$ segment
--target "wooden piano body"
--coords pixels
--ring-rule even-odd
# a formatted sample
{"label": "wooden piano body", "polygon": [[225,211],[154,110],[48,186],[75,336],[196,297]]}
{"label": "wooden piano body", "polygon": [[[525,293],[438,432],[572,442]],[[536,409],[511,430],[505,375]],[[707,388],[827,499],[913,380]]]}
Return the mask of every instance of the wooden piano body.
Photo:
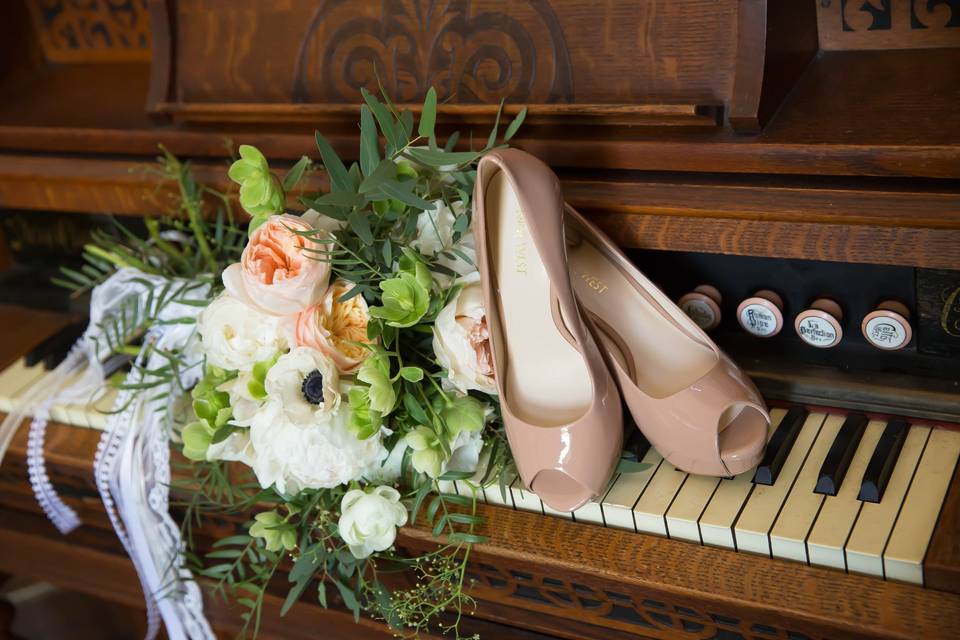
{"label": "wooden piano body", "polygon": [[[15,0],[0,31],[0,199],[8,245],[22,241],[32,222],[71,234],[93,215],[147,216],[163,212],[163,195],[151,175],[129,169],[149,163],[159,143],[192,161],[199,180],[226,187],[226,141],[254,143],[279,164],[312,153],[312,130],[319,127],[345,157],[355,154],[357,87],[381,81],[397,101],[415,103],[431,84],[448,100],[440,125],[453,129],[489,124],[499,99],[531,110],[517,143],[557,168],[567,199],[603,226],[672,297],[707,282],[721,290],[723,319],[714,337],[757,381],[781,421],[790,406],[807,407],[776,483],[763,489],[748,477],[725,480],[686,477],[647,451],[648,473],[617,478],[600,502],[575,515],[545,513],[538,498],[518,486],[482,492],[489,543],[477,548],[470,579],[478,609],[464,629],[486,637],[553,638],[693,637],[698,638],[954,637],[960,620],[960,484],[955,447],[960,404],[960,7],[945,1],[746,0],[552,1],[408,0],[258,3],[252,0],[154,0],[104,4]],[[62,539],[33,504],[24,466],[25,428],[0,471],[0,572],[27,575],[134,606],[141,601],[136,579],[100,508],[90,469],[101,420],[92,408],[58,407],[47,447],[52,479],[88,524]],[[18,360],[63,322],[48,314],[4,307],[0,316],[0,410],[8,411],[27,377],[45,375]],[[268,603],[265,637],[381,637],[388,631],[336,608],[326,611],[307,597],[283,619],[278,618],[279,597]],[[807,485],[850,413],[871,417],[838,497],[815,495]],[[882,502],[861,505],[853,490],[892,416],[911,424]],[[912,312],[913,341],[900,352],[877,351],[860,336],[860,319],[887,297],[903,301]],[[836,349],[816,350],[797,339],[791,321],[820,295],[843,305],[844,340]],[[735,319],[738,302],[763,287],[779,291],[789,323],[776,338],[760,340],[742,332]],[[233,613],[210,601],[209,616],[225,635],[237,629]],[[399,545],[416,549],[432,543],[427,532],[408,526]],[[11,274],[26,257],[22,250],[0,254]]]}

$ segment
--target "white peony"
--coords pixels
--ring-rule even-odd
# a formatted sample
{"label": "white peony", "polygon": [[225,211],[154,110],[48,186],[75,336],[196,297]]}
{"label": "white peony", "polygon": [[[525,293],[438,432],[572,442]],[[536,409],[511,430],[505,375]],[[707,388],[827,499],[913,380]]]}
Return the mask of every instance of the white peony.
{"label": "white peony", "polygon": [[227,370],[250,370],[257,361],[270,359],[278,352],[288,349],[289,320],[265,313],[242,302],[225,292],[202,310],[198,320],[198,328],[202,341],[202,348],[210,364]]}
{"label": "white peony", "polygon": [[433,328],[433,348],[439,364],[446,370],[449,382],[460,391],[476,390],[493,395],[497,393],[489,336],[484,307],[479,272],[473,273],[457,280],[463,287],[451,301],[439,312]]}
{"label": "white peony", "polygon": [[400,502],[400,494],[396,489],[386,486],[379,486],[368,492],[358,489],[347,492],[342,499],[341,514],[338,524],[340,536],[349,546],[350,552],[358,559],[365,558],[373,553],[389,549],[395,541],[397,527],[403,526],[407,521],[407,510]]}
{"label": "white peony", "polygon": [[286,419],[278,403],[268,402],[254,419],[249,431],[254,453],[250,464],[263,488],[275,485],[279,493],[294,494],[305,489],[331,488],[360,478],[377,468],[387,455],[379,433],[365,440],[358,439],[349,426],[350,410],[348,403],[341,403],[339,409],[307,424],[297,424]]}
{"label": "white peony", "polygon": [[[458,201],[452,204],[452,209],[442,200],[437,200],[434,209],[421,212],[417,219],[417,236],[410,244],[424,256],[431,257],[454,248],[469,258],[469,262],[455,254],[441,255],[436,259],[437,263],[451,269],[462,277],[476,270],[476,260],[475,241],[472,231],[468,229],[456,243],[453,242],[453,228],[456,217],[463,214],[465,208],[462,202]],[[444,287],[448,286],[453,279],[445,274],[434,274],[435,279]]]}

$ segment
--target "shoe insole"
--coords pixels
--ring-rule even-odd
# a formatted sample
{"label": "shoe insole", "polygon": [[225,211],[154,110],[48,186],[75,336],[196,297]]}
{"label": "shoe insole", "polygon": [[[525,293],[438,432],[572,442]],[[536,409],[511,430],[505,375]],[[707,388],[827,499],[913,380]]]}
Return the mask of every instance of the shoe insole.
{"label": "shoe insole", "polygon": [[[717,356],[711,348],[695,339],[681,328],[688,320],[674,315],[656,300],[666,298],[647,281],[636,283],[594,245],[583,238],[574,246],[567,247],[573,285],[582,309],[603,320],[599,325],[601,339],[634,377],[634,382],[647,395],[656,398],[664,398],[687,387],[707,373],[717,362]],[[639,291],[637,287],[645,287],[649,298]],[[617,353],[623,350],[623,344],[630,353]],[[570,232],[571,237],[580,236],[578,232]],[[614,332],[615,338],[604,334]],[[664,300],[668,306],[672,306],[669,300]],[[632,359],[632,368],[627,360]]]}
{"label": "shoe insole", "polygon": [[529,424],[548,427],[565,425],[582,416],[591,405],[593,389],[584,358],[567,340],[558,328],[552,312],[552,289],[546,270],[531,236],[516,193],[501,171],[490,179],[484,195],[490,262],[499,291],[499,336],[503,340],[498,346],[500,358],[498,375],[505,371],[503,384],[507,402],[514,414]]}

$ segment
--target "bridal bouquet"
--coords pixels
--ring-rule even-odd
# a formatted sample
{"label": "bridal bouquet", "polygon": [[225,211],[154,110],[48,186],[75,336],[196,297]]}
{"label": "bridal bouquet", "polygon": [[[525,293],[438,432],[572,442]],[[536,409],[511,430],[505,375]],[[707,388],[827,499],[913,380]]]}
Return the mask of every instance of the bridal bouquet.
{"label": "bridal bouquet", "polygon": [[[439,147],[434,132],[437,102],[433,88],[427,94],[415,129],[414,114],[364,91],[360,115],[359,161],[347,167],[320,133],[315,137],[330,191],[298,198],[304,209],[287,210],[288,197],[313,165],[305,156],[281,178],[258,149],[242,144],[228,175],[239,187],[239,203],[250,218],[246,231],[232,222],[229,199],[193,182],[188,166],[167,153],[163,172],[178,182],[184,216],[148,223],[149,241],[100,237],[88,250],[94,276],[120,267],[208,283],[206,299],[188,301],[197,314],[163,322],[196,323],[193,336],[185,348],[160,354],[167,365],[151,371],[142,366],[140,383],[124,387],[131,393],[150,393],[151,383],[186,365],[198,368],[183,417],[172,421],[171,437],[188,460],[187,479],[174,482],[174,494],[183,501],[184,564],[212,584],[214,593],[240,605],[249,630],[256,634],[268,582],[285,573],[290,585],[283,611],[307,596],[326,606],[328,590],[357,616],[362,612],[387,622],[400,633],[415,635],[434,624],[455,632],[462,611],[473,604],[462,589],[471,545],[484,540],[476,532],[475,495],[458,495],[449,487],[453,481],[471,479],[470,487],[498,483],[512,463],[500,420],[471,227],[472,167],[482,154],[511,140],[523,121],[525,109],[501,133],[498,120],[481,150],[455,151],[456,133]],[[397,529],[420,518],[441,541],[435,550],[415,557],[395,550]],[[202,555],[193,544],[196,526],[210,515],[234,514],[243,525]],[[386,574],[404,569],[415,579],[388,588]],[[214,223],[202,210],[212,194],[222,207]],[[96,285],[89,275],[74,274],[74,285]]]}

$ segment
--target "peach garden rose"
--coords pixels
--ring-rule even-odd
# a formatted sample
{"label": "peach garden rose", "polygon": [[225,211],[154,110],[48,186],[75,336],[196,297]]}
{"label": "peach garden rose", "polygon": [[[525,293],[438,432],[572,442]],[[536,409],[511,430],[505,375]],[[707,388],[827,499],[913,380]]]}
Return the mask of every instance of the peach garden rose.
{"label": "peach garden rose", "polygon": [[330,265],[304,249],[323,249],[324,245],[294,232],[314,230],[316,215],[300,217],[284,214],[271,216],[253,232],[239,262],[228,267],[223,274],[224,285],[230,294],[250,305],[275,315],[290,315],[298,313],[317,303],[326,290],[330,275]]}
{"label": "peach garden rose", "polygon": [[300,313],[296,325],[296,341],[298,345],[310,347],[324,354],[332,360],[340,372],[346,374],[353,373],[371,352],[356,343],[369,343],[367,336],[367,327],[369,320],[368,306],[362,295],[356,295],[342,302],[337,301],[355,285],[339,278],[330,286],[321,300],[316,304]]}

